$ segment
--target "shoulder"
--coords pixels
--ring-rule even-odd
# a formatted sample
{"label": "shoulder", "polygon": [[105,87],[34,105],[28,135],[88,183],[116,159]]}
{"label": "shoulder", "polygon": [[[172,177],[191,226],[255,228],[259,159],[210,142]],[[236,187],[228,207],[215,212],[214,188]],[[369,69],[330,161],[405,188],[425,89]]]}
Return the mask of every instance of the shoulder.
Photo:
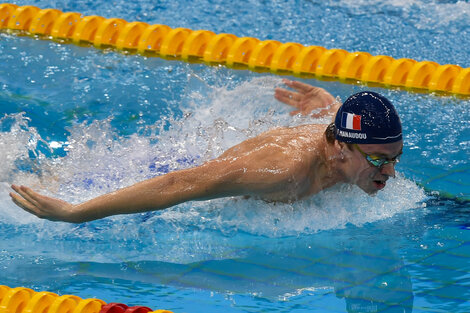
{"label": "shoulder", "polygon": [[290,135],[296,135],[307,134],[312,136],[316,136],[324,133],[328,125],[326,124],[306,124],[302,125],[289,127],[278,127],[264,132],[257,136],[269,136]]}
{"label": "shoulder", "polygon": [[253,163],[264,162],[274,162],[278,161],[286,164],[291,162],[296,163],[306,157],[311,157],[316,151],[323,141],[324,132],[327,125],[318,125],[310,124],[293,127],[280,127],[265,132],[259,135],[244,141],[237,145],[229,149],[218,158],[221,159],[236,159],[241,161]]}

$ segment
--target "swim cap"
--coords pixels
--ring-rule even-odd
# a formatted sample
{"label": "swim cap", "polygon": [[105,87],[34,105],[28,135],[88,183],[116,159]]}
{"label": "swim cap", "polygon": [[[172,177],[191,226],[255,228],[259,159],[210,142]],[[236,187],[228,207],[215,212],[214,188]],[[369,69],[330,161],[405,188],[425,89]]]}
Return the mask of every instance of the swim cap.
{"label": "swim cap", "polygon": [[336,115],[335,121],[336,133],[335,138],[339,141],[348,143],[365,144],[381,144],[397,142],[402,139],[402,129],[400,120],[396,110],[389,100],[377,93],[369,91],[363,91],[350,96],[339,109]]}

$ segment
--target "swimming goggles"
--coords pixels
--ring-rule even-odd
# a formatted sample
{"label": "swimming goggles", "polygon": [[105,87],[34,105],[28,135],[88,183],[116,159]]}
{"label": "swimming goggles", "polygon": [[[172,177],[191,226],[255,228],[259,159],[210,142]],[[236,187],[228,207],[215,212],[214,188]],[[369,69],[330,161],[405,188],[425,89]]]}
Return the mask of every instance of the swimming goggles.
{"label": "swimming goggles", "polygon": [[400,157],[402,153],[401,153],[394,157],[390,159],[375,155],[371,155],[367,154],[361,150],[357,144],[353,144],[353,145],[366,159],[370,164],[378,168],[380,168],[385,165],[390,163],[395,164],[399,162]]}

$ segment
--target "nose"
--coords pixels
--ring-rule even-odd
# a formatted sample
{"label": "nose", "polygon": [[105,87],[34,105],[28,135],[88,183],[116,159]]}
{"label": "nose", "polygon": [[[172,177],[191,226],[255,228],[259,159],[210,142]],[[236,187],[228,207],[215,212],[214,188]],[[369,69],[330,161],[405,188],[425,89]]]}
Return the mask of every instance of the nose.
{"label": "nose", "polygon": [[393,163],[388,163],[384,165],[383,165],[380,170],[380,173],[387,176],[395,178],[395,164]]}

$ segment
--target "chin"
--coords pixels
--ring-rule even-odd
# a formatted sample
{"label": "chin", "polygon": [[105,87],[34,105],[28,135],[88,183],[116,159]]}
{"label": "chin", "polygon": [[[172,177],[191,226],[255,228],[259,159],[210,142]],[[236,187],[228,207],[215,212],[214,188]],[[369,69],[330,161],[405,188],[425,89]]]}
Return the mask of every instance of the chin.
{"label": "chin", "polygon": [[376,190],[374,191],[365,192],[370,196],[373,197],[377,195],[378,191],[379,190]]}
{"label": "chin", "polygon": [[376,196],[377,194],[380,190],[375,188],[372,186],[365,187],[361,186],[358,185],[358,187],[362,190],[367,194],[370,196]]}

